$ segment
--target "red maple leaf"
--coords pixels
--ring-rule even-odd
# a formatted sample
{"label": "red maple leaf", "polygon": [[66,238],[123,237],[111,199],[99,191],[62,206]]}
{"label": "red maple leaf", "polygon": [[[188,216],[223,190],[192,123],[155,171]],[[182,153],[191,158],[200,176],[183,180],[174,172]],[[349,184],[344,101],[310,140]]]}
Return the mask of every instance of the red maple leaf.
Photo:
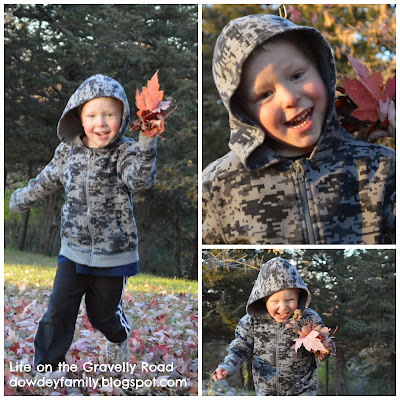
{"label": "red maple leaf", "polygon": [[171,101],[163,101],[163,96],[164,92],[159,90],[158,73],[158,69],[151,79],[147,82],[147,86],[142,87],[142,92],[136,91],[136,105],[138,109],[137,115],[140,119],[133,123],[130,129],[132,130],[140,125],[141,133],[146,136],[152,136],[156,135],[162,137],[161,134],[164,130],[164,119],[176,109],[176,107],[166,115],[166,111],[171,105]]}
{"label": "red maple leaf", "polygon": [[19,343],[17,342],[15,343],[13,343],[9,348],[9,350],[15,353],[17,352],[20,347]]}
{"label": "red maple leaf", "polygon": [[152,347],[149,347],[149,352],[156,354],[160,356],[164,356],[170,354],[171,351],[167,345],[156,345]]}
{"label": "red maple leaf", "polygon": [[389,106],[395,94],[395,76],[389,79],[385,86],[381,72],[376,72],[371,74],[367,67],[353,57],[348,54],[348,59],[356,73],[358,78],[350,79],[345,76],[342,79],[344,88],[347,94],[358,107],[350,114],[359,120],[375,122],[379,121],[384,122],[387,120]]}

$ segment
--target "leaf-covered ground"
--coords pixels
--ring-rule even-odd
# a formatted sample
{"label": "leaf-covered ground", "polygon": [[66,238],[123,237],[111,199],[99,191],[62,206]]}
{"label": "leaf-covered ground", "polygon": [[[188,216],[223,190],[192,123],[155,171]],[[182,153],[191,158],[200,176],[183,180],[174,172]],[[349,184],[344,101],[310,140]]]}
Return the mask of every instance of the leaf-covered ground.
{"label": "leaf-covered ground", "polygon": [[[6,284],[4,297],[5,305],[4,325],[5,329],[5,395],[134,395],[197,395],[198,377],[197,355],[198,351],[198,337],[197,296],[190,294],[168,294],[165,290],[151,293],[141,292],[126,292],[124,300],[124,311],[135,322],[129,343],[131,352],[130,365],[136,365],[134,372],[126,372],[104,371],[105,339],[101,333],[93,329],[88,321],[83,304],[79,312],[74,341],[66,357],[67,365],[77,365],[77,371],[59,371],[51,376],[54,380],[46,382],[51,386],[47,387],[39,383],[35,388],[31,382],[35,375],[33,368],[33,341],[38,322],[46,309],[51,288],[42,286]],[[86,363],[86,369],[95,364],[100,366],[98,371],[84,371],[82,366]],[[15,371],[17,365],[25,365],[30,372]],[[56,384],[64,383],[63,387],[55,387]],[[19,387],[11,386],[17,382]]]}

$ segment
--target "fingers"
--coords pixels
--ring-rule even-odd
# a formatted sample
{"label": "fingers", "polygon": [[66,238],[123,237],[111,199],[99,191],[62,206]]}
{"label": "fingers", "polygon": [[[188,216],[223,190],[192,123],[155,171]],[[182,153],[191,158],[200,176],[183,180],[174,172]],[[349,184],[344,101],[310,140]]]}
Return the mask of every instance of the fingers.
{"label": "fingers", "polygon": [[221,368],[217,368],[214,372],[212,376],[212,378],[214,381],[215,382],[222,379],[226,379],[227,371]]}

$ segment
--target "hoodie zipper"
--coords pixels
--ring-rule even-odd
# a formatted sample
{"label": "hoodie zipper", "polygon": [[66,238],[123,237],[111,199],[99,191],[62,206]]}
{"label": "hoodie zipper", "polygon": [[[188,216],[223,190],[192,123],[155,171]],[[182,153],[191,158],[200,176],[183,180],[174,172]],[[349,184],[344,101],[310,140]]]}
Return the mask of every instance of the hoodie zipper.
{"label": "hoodie zipper", "polygon": [[279,395],[279,325],[277,326],[276,341],[276,373],[277,371],[276,378],[276,395]]}
{"label": "hoodie zipper", "polygon": [[89,148],[88,153],[87,171],[86,180],[86,190],[87,212],[87,228],[89,236],[89,238],[91,246],[89,250],[89,256],[88,265],[90,265],[91,260],[92,256],[93,242],[93,237],[90,226],[91,213],[90,212],[90,205],[89,184],[89,179],[91,168],[91,160],[92,152]]}
{"label": "hoodie zipper", "polygon": [[299,185],[300,199],[303,212],[305,220],[306,230],[306,234],[308,243],[312,244],[316,243],[312,225],[311,213],[308,204],[307,197],[307,193],[305,181],[305,175],[303,167],[298,159],[292,165],[295,173],[296,181]]}

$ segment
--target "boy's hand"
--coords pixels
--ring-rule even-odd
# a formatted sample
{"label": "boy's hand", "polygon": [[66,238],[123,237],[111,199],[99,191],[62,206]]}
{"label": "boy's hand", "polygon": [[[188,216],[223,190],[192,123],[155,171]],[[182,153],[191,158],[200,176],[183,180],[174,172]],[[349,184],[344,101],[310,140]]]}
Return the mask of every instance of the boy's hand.
{"label": "boy's hand", "polygon": [[212,377],[214,382],[218,381],[219,380],[226,379],[227,371],[225,369],[221,368],[217,368],[213,373]]}
{"label": "boy's hand", "polygon": [[389,107],[388,114],[389,127],[388,128],[389,134],[391,137],[395,137],[396,127],[396,110],[394,101],[392,100]]}

